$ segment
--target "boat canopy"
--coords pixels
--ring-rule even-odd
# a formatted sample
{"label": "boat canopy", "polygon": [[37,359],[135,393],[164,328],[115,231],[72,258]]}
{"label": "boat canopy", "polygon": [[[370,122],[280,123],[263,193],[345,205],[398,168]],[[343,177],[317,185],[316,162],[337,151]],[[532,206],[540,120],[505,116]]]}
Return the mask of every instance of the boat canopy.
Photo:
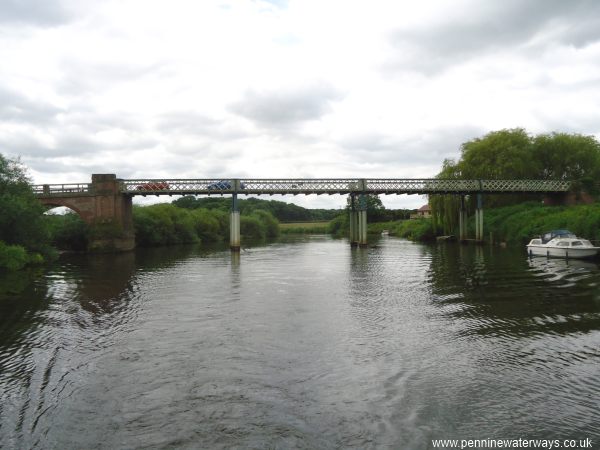
{"label": "boat canopy", "polygon": [[564,229],[560,229],[556,230],[553,230],[544,234],[542,237],[542,243],[544,244],[555,238],[559,237],[562,238],[574,238],[577,236],[576,235],[568,230]]}

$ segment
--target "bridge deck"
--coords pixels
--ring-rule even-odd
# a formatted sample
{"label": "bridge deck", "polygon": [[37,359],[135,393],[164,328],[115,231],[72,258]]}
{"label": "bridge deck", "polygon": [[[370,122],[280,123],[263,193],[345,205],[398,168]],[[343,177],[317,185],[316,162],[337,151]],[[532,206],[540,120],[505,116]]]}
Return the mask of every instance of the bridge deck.
{"label": "bridge deck", "polygon": [[[486,193],[556,193],[569,191],[570,181],[548,180],[460,180],[438,179],[347,179],[173,179],[128,179],[120,180],[120,192],[131,195],[153,195],[230,194],[234,193],[258,195],[287,194],[356,194],[361,193],[384,194],[464,194],[481,192]],[[41,197],[93,195],[93,184],[80,183],[82,184],[50,184],[33,186],[35,194]]]}

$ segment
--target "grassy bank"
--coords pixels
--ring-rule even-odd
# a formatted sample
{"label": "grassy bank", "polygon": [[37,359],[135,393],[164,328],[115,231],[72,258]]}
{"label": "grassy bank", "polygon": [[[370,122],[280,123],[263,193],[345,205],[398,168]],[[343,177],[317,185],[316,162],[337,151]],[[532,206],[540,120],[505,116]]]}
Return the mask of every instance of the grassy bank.
{"label": "grassy bank", "polygon": [[[487,240],[491,231],[494,241],[504,241],[510,244],[526,244],[532,237],[554,229],[565,228],[582,237],[592,240],[600,240],[600,204],[568,206],[544,206],[534,202],[492,209],[484,210],[484,236]],[[470,235],[474,234],[474,219],[470,219],[468,226]]]}
{"label": "grassy bank", "polygon": [[325,234],[329,232],[329,221],[316,221],[314,222],[303,222],[281,223],[279,225],[279,229],[282,234]]}

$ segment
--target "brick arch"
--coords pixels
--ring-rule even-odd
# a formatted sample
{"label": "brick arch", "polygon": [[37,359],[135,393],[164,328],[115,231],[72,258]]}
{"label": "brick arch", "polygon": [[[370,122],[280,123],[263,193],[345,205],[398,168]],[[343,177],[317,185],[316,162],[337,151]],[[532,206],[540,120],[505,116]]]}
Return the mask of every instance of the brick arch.
{"label": "brick arch", "polygon": [[41,198],[40,200],[42,204],[53,207],[66,207],[72,210],[80,216],[84,222],[90,225],[94,222],[94,215],[90,213],[90,199],[89,197],[73,198],[68,198],[54,197],[52,198]]}

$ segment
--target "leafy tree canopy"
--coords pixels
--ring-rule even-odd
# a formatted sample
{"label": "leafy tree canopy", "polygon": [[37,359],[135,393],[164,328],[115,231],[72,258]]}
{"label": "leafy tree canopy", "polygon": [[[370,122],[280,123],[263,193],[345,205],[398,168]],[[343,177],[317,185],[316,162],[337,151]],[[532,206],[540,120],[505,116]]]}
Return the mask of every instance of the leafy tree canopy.
{"label": "leafy tree canopy", "polygon": [[[484,136],[462,143],[460,160],[445,160],[437,177],[447,179],[556,179],[573,181],[574,190],[583,189],[592,194],[599,194],[596,180],[600,179],[600,143],[592,136],[586,136],[579,134],[555,133],[531,135],[522,128],[515,128],[490,132]],[[435,218],[448,234],[456,227],[458,203],[456,196],[430,196],[430,202]],[[489,206],[509,205],[534,200],[539,201],[543,197],[538,195],[490,195],[485,197],[485,203]],[[471,208],[475,200],[470,199]]]}
{"label": "leafy tree canopy", "polygon": [[34,197],[26,171],[18,160],[7,158],[0,154],[0,212],[0,240],[11,245],[19,245],[28,250],[39,251],[46,249],[48,239],[48,234],[43,215],[44,209],[40,202]]}

